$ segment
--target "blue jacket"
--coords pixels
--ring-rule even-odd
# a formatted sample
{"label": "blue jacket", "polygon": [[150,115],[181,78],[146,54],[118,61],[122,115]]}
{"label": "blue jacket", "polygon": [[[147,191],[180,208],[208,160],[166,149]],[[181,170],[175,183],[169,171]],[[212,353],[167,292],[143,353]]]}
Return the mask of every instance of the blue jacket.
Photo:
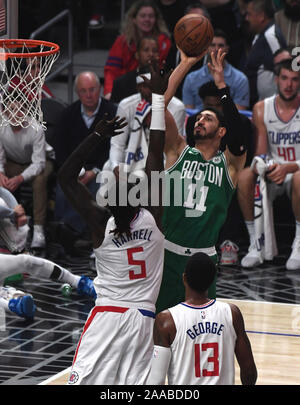
{"label": "blue jacket", "polygon": [[[214,80],[210,73],[207,65],[205,65],[198,70],[192,72],[187,75],[184,81],[182,95],[182,100],[185,105],[193,105],[193,108],[199,111],[203,108],[203,103],[198,93],[201,86],[207,82]],[[226,62],[224,70],[224,76],[226,85],[230,88],[230,94],[235,104],[238,104],[247,108],[249,105],[249,85],[248,80],[245,74],[239,70],[235,68],[230,64]]]}

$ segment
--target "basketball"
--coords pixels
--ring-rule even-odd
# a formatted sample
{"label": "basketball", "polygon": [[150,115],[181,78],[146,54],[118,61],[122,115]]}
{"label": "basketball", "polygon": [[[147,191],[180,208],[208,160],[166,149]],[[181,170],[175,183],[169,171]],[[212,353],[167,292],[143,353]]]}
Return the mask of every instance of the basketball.
{"label": "basketball", "polygon": [[207,49],[212,41],[214,33],[214,31],[210,21],[205,17],[201,15],[195,14],[187,14],[180,19],[176,24],[174,30],[174,39],[178,47],[188,56],[197,56]]}

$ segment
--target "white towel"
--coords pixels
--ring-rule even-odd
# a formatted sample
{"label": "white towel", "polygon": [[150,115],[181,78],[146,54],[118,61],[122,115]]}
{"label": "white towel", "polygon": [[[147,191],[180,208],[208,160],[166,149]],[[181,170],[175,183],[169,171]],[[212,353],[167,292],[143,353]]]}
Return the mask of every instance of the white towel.
{"label": "white towel", "polygon": [[256,162],[256,168],[259,175],[255,186],[254,207],[254,215],[255,237],[256,248],[260,254],[261,263],[265,260],[272,260],[278,253],[277,245],[274,226],[273,206],[268,196],[268,184],[265,178],[265,173],[268,168],[267,164],[261,157],[257,156],[252,160],[251,169]]}

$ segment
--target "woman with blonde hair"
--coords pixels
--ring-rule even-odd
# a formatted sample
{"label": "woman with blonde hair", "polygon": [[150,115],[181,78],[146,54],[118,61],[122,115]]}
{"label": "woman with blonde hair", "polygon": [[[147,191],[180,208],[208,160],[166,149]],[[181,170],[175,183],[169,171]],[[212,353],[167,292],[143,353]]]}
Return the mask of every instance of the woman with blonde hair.
{"label": "woman with blonde hair", "polygon": [[108,58],[104,70],[104,94],[105,98],[109,99],[112,91],[113,81],[118,77],[138,67],[138,61],[136,57],[137,45],[138,41],[145,36],[151,35],[157,37],[159,48],[160,63],[165,60],[171,47],[171,39],[165,22],[159,10],[153,1],[149,0],[140,0],[133,3],[126,14],[122,28],[122,32],[116,39],[109,52]]}

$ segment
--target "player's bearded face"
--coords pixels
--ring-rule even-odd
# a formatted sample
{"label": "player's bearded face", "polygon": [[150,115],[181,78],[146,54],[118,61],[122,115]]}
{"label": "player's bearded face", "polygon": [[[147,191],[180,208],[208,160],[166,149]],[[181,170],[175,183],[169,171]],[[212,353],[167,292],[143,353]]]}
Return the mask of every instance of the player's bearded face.
{"label": "player's bearded face", "polygon": [[211,114],[205,112],[200,114],[199,115],[196,120],[194,128],[194,138],[197,142],[197,140],[201,140],[214,139],[218,132],[218,127],[216,118]]}
{"label": "player's bearded face", "polygon": [[281,99],[285,101],[290,101],[294,100],[297,96],[299,91],[300,80],[298,74],[299,73],[291,72],[287,71],[283,69],[283,72],[278,79],[277,83],[278,93]]}

